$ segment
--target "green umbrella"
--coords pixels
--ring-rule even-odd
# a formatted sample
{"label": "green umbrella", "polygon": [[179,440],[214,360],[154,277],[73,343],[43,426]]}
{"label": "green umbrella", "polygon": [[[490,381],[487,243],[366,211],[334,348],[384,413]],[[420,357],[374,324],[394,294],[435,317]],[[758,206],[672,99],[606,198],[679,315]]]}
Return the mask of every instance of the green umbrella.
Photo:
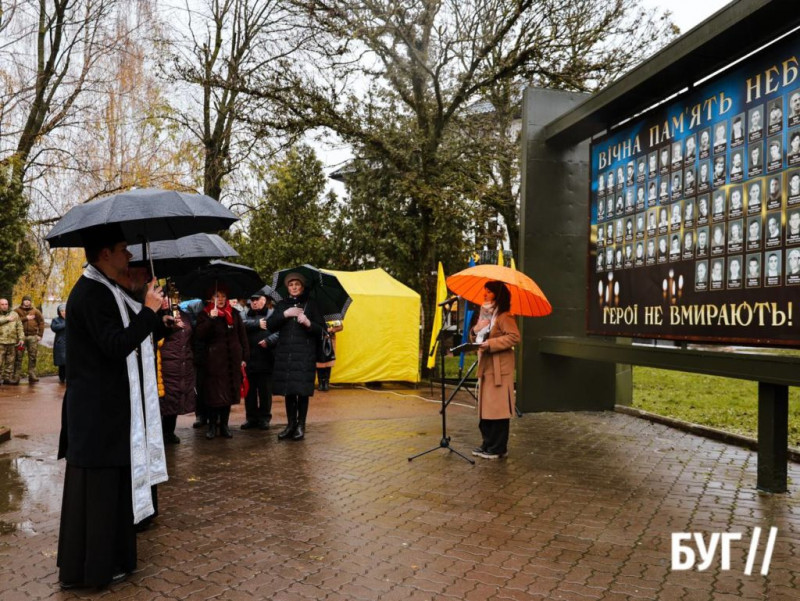
{"label": "green umbrella", "polygon": [[286,274],[299,273],[307,280],[306,288],[309,292],[309,297],[315,301],[326,321],[343,320],[352,300],[347,292],[335,275],[325,272],[311,265],[305,264],[301,266],[276,271],[273,275],[272,287],[283,299],[289,296],[285,281]]}

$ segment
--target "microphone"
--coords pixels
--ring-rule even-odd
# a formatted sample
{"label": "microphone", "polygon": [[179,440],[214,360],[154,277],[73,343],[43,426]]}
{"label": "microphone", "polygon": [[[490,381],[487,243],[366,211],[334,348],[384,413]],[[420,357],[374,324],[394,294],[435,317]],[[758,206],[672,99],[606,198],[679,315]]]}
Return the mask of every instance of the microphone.
{"label": "microphone", "polygon": [[443,306],[451,304],[459,299],[459,296],[452,296],[447,299],[437,304],[439,305],[436,306]]}

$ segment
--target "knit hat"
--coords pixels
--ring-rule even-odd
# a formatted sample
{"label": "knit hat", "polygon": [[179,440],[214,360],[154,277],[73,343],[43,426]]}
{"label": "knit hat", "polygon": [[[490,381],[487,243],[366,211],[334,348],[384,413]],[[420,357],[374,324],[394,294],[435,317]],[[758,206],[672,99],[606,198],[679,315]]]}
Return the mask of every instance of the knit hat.
{"label": "knit hat", "polygon": [[305,288],[307,285],[307,280],[305,276],[298,272],[290,272],[285,276],[284,281],[284,285],[288,285],[288,283],[294,280],[298,280]]}
{"label": "knit hat", "polygon": [[22,297],[22,302],[23,302],[27,301],[32,302],[32,298],[30,295],[26,295]]}

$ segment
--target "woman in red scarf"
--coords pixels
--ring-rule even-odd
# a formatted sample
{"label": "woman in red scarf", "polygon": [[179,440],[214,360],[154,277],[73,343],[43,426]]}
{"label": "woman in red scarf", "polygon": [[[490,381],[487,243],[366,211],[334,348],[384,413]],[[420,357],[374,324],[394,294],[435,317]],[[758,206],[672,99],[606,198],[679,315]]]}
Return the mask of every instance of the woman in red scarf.
{"label": "woman in red scarf", "polygon": [[208,408],[208,430],[206,436],[210,440],[216,436],[218,427],[220,435],[226,438],[233,438],[228,425],[231,405],[239,403],[242,377],[242,368],[250,357],[246,333],[239,311],[233,309],[228,300],[228,291],[223,285],[208,294],[212,299],[198,316],[195,335],[207,344],[207,358],[204,379],[205,401]]}

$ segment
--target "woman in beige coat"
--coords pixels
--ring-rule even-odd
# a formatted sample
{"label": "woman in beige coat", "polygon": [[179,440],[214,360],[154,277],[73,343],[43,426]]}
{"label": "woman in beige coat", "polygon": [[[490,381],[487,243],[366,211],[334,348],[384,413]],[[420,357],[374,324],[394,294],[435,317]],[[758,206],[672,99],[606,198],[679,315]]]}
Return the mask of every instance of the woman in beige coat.
{"label": "woman in beige coat", "polygon": [[498,459],[507,455],[510,420],[514,412],[515,400],[514,380],[515,376],[515,357],[513,347],[520,341],[520,334],[514,318],[509,312],[511,299],[508,289],[504,283],[497,281],[490,281],[484,287],[484,303],[478,320],[471,331],[471,338],[480,344],[477,375],[479,382],[479,427],[482,437],[482,445],[472,451],[472,455],[488,459]]}

